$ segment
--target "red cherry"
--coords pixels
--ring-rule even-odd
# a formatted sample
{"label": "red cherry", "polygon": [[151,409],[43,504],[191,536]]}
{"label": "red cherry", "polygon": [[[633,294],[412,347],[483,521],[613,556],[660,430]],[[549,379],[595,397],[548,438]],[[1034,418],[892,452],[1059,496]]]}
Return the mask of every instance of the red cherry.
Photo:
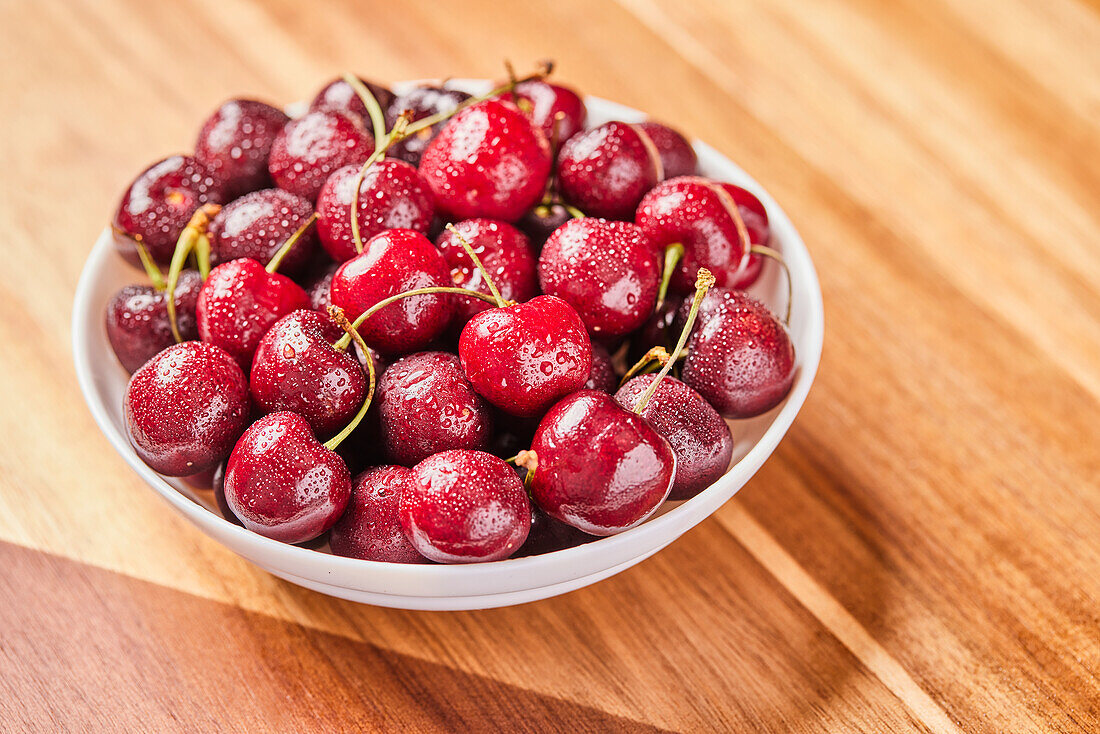
{"label": "red cherry", "polygon": [[311,308],[323,314],[327,312],[328,307],[331,303],[331,283],[336,271],[341,264],[330,262],[312,271],[303,279],[303,286],[309,299]]}
{"label": "red cherry", "polygon": [[608,393],[613,393],[618,385],[618,378],[610,355],[605,347],[597,342],[592,342],[592,365],[588,379],[582,388],[597,390]]}
{"label": "red cherry", "polygon": [[525,303],[487,310],[473,317],[463,329],[459,342],[459,354],[463,369],[474,388],[492,404],[514,416],[537,416],[560,398],[582,387],[588,378],[591,368],[591,344],[579,314],[564,301],[552,296],[539,296]]}
{"label": "red cherry", "polygon": [[[370,118],[369,113],[356,91],[343,79],[335,79],[321,89],[311,103],[309,111],[337,112],[357,119],[366,126],[370,126]],[[386,110],[392,103],[394,95],[389,89],[368,81],[360,79],[374,97],[382,110]]]}
{"label": "red cherry", "polygon": [[697,156],[691,145],[684,136],[674,129],[658,122],[647,121],[638,123],[637,127],[647,134],[658,152],[662,165],[664,178],[669,179],[680,176],[695,175],[697,167]]}
{"label": "red cherry", "polygon": [[640,229],[631,223],[590,218],[572,219],[554,232],[545,244],[539,258],[539,280],[544,293],[562,298],[579,313],[587,328],[595,335],[612,337],[629,333],[640,327],[655,309],[660,279],[660,265],[654,247]]}
{"label": "red cherry", "polygon": [[[105,316],[106,331],[113,350],[125,369],[132,373],[161,351],[175,343],[168,316],[165,291],[146,285],[130,285],[119,290],[108,303]],[[178,327],[183,341],[198,340],[198,332],[195,316],[196,301],[203,281],[197,271],[189,270],[181,274],[174,294]]]}
{"label": "red cherry", "polygon": [[347,165],[362,164],[370,157],[375,145],[373,137],[360,120],[335,112],[311,112],[288,123],[275,139],[270,152],[268,164],[270,174],[278,187],[314,202],[327,178],[336,170]]}
{"label": "red cherry", "polygon": [[[670,351],[673,346],[674,336],[671,331],[681,303],[681,298],[676,297],[668,299],[655,310],[637,332],[632,335],[627,360],[629,364],[633,364],[639,360],[653,347],[658,346]],[[690,305],[690,298],[684,300]]]}
{"label": "red cherry", "polygon": [[558,180],[561,193],[566,200],[590,216],[624,220],[632,219],[640,200],[663,176],[659,154],[647,135],[635,126],[620,122],[609,122],[593,129],[576,134],[563,144],[558,157]]}
{"label": "red cherry", "polygon": [[258,101],[239,99],[233,99],[222,104],[201,127],[195,146],[195,159],[207,166],[224,185],[228,200],[253,191],[269,187],[271,182],[267,166],[268,156],[275,138],[290,118],[279,109]]}
{"label": "red cherry", "polygon": [[581,390],[570,395],[553,406],[540,422],[531,445],[531,451],[538,457],[530,487],[535,502],[551,516],[589,534],[604,536],[621,532],[644,521],[663,503],[673,485],[677,460],[668,442],[643,418],[623,408],[608,394],[592,390]]}
{"label": "red cherry", "polygon": [[526,492],[514,469],[499,458],[480,451],[454,450],[436,454],[417,464],[400,492],[399,515],[403,530],[416,549],[428,559],[443,563],[454,563],[501,560],[510,556],[523,545],[530,528],[530,506]]}
{"label": "red cherry", "polygon": [[[273,188],[252,192],[225,205],[209,224],[208,233],[211,245],[211,263],[215,265],[239,258],[251,258],[266,266],[291,235],[306,223],[313,213],[313,206],[309,200],[280,189]],[[291,275],[301,272],[311,259],[316,245],[316,235],[308,230],[286,255],[279,266],[280,272]]]}
{"label": "red cherry", "polygon": [[[556,138],[559,145],[584,128],[587,112],[584,103],[578,94],[569,88],[553,84],[540,79],[533,79],[517,83],[514,88],[514,94],[521,100],[517,105],[528,114],[534,124],[540,127],[548,141],[552,141]],[[506,92],[503,96],[506,100],[512,97]]]}
{"label": "red cherry", "polygon": [[448,353],[435,351],[411,354],[394,362],[383,374],[378,384],[377,403],[383,444],[389,460],[409,467],[436,453],[452,449],[487,449],[492,435],[492,418],[489,405],[477,394],[462,370],[458,356]]}
{"label": "red cherry", "polygon": [[[753,194],[746,189],[724,182],[721,187],[728,192],[735,202],[748,231],[751,243],[761,245],[772,246],[769,219],[763,203]],[[747,289],[760,277],[766,257],[756,253],[750,253],[737,275],[730,283],[730,288]]]}
{"label": "red cherry", "polygon": [[484,101],[463,110],[453,117],[425,150],[418,168],[432,190],[440,212],[454,219],[485,217],[513,222],[517,220],[541,198],[552,165],[548,140],[513,103],[498,98]]}
{"label": "red cherry", "polygon": [[342,458],[318,442],[306,419],[292,412],[276,412],[259,419],[246,430],[234,447],[227,463],[224,491],[226,503],[247,529],[270,538],[288,543],[301,543],[314,539],[332,527],[346,508],[352,491],[350,474]]}
{"label": "red cherry", "polygon": [[[374,305],[391,296],[419,288],[435,286],[451,287],[450,272],[441,254],[424,235],[411,230],[395,229],[379,233],[365,243],[363,253],[344,263],[334,275],[331,288],[332,303],[345,311],[350,319],[354,319]],[[443,294],[430,294],[409,297],[385,307],[362,323],[359,330],[368,344],[387,356],[422,350],[443,333],[449,324],[453,309],[451,296]]]}
{"label": "red cherry", "polygon": [[514,555],[520,557],[544,554],[577,546],[596,539],[595,537],[551,517],[532,503],[531,508],[531,527],[526,541]]}
{"label": "red cherry", "polygon": [[[362,243],[384,230],[401,228],[426,233],[431,225],[434,209],[432,193],[415,168],[400,160],[385,159],[372,164],[364,174],[357,199],[359,236]],[[357,254],[353,238],[350,215],[355,183],[360,173],[360,165],[343,167],[332,174],[321,189],[317,200],[318,222],[317,226],[322,245],[331,257],[340,263],[349,260]]]}
{"label": "red cherry", "polygon": [[338,555],[375,561],[398,563],[427,563],[426,559],[418,552],[402,531],[398,511],[399,497],[403,486],[412,472],[406,467],[388,465],[371,468],[355,477],[351,498],[343,515],[331,529],[330,546],[333,553]]}
{"label": "red cherry", "polygon": [[205,343],[192,341],[170,346],[148,361],[131,376],[124,399],[124,417],[131,443],[142,460],[159,473],[174,476],[187,476],[213,467],[228,455],[234,443],[247,425],[249,409],[248,385],[239,365],[223,350]]}
{"label": "red cherry", "polygon": [[250,366],[253,355],[262,337],[279,318],[296,310],[309,308],[309,301],[303,289],[285,276],[275,273],[268,273],[256,260],[242,258],[214,267],[199,293],[196,310],[199,332],[203,341],[220,347],[230,354],[246,369]]}
{"label": "red cherry", "polygon": [[133,239],[139,239],[156,262],[166,266],[170,261],[181,233],[195,211],[204,203],[220,203],[225,199],[220,183],[207,167],[190,156],[177,155],[161,160],[144,171],[133,181],[124,194],[114,217],[115,247],[125,259],[135,265],[141,265]]}
{"label": "red cherry", "polygon": [[516,226],[527,235],[536,250],[540,250],[545,242],[554,231],[572,219],[572,215],[565,206],[559,203],[553,203],[546,205],[540,205],[525,213]]}
{"label": "red cherry", "polygon": [[[412,112],[410,123],[435,115],[451,113],[463,102],[472,96],[468,93],[444,87],[430,86],[418,86],[396,97],[389,105],[385,106],[387,123],[390,127],[403,112]],[[396,142],[387,152],[388,156],[400,159],[414,166],[418,166],[423,153],[428,144],[447,125],[445,120]]]}
{"label": "red cherry", "polygon": [[[729,427],[706,400],[686,384],[667,375],[662,380],[640,413],[669,443],[676,456],[676,474],[669,500],[684,500],[694,496],[717,480],[728,468],[733,453],[733,440]],[[648,388],[658,376],[646,373],[630,379],[615,394],[615,400],[628,410],[634,411]]]}
{"label": "red cherry", "polygon": [[[491,295],[491,290],[463,246],[462,238],[471,246],[484,267],[489,273],[503,300],[524,302],[538,294],[535,254],[527,237],[513,226],[504,222],[488,219],[471,219],[454,224],[454,231],[444,230],[434,241],[451,270],[453,285]],[[455,326],[460,327],[474,315],[492,307],[487,302],[471,297],[457,296]]]}

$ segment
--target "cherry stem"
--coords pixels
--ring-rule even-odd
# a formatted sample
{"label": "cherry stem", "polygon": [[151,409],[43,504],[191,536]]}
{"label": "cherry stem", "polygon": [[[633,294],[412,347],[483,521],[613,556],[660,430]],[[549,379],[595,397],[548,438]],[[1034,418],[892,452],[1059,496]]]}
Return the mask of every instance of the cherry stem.
{"label": "cherry stem", "polygon": [[563,202],[562,205],[565,210],[575,219],[586,218],[586,215],[582,211],[571,205],[567,204]]}
{"label": "cherry stem", "polygon": [[376,387],[376,375],[374,361],[371,352],[362,337],[354,326],[349,322],[343,309],[331,305],[327,308],[329,316],[345,331],[348,338],[354,340],[363,353],[368,373],[368,387],[367,394],[362,405],[349,424],[336,435],[323,444],[326,449],[333,451],[356,429],[366,415],[372,402]]}
{"label": "cherry stem", "polygon": [[367,171],[373,164],[382,158],[390,147],[409,134],[408,123],[411,113],[402,113],[395,123],[388,136],[384,136],[384,143],[376,148],[370,157],[363,164],[356,177],[350,205],[350,219],[353,241],[357,253],[363,253],[363,244],[360,233],[358,219],[359,197],[360,190]]}
{"label": "cherry stem", "polygon": [[790,320],[793,297],[793,285],[790,272],[789,267],[781,253],[774,249],[763,245],[753,245],[749,249],[750,253],[757,254],[771,259],[777,262],[783,269],[785,276],[787,288],[787,295],[786,310],[784,318],[785,325],[789,326]]}
{"label": "cherry stem", "polygon": [[141,240],[137,238],[131,238],[136,248],[140,260],[144,270],[149,278],[154,289],[158,291],[164,291],[167,286],[165,279],[148,252]]}
{"label": "cherry stem", "polygon": [[286,241],[272,257],[265,268],[266,272],[273,274],[277,272],[282,262],[296,244],[316,222],[318,219],[318,215],[315,211]]}
{"label": "cherry stem", "polygon": [[676,267],[685,254],[685,248],[681,243],[675,242],[666,246],[664,253],[664,262],[661,281],[659,286],[658,297],[655,311],[659,312],[664,305],[667,295],[672,275]]}
{"label": "cherry stem", "polygon": [[205,281],[209,275],[211,268],[211,243],[207,233],[203,232],[198,235],[195,243],[194,252],[198,269],[202,280]]}
{"label": "cherry stem", "polygon": [[[199,243],[199,239],[205,239],[205,232],[211,218],[219,212],[221,207],[213,204],[206,204],[195,211],[188,223],[180,234],[169,269],[166,286],[166,306],[173,337],[178,344],[183,341],[178,328],[175,300],[175,291],[186,260]],[[209,262],[207,249],[207,268]],[[205,245],[209,247],[208,238]]]}
{"label": "cherry stem", "polygon": [[471,244],[457,229],[453,224],[448,223],[445,228],[457,238],[472,261],[481,274],[492,295],[495,299],[498,307],[506,306],[500,292],[481,261],[474,250]]}
{"label": "cherry stem", "polygon": [[366,108],[371,119],[375,143],[376,152],[383,146],[386,134],[384,114],[376,98],[365,83],[356,76],[345,72],[343,79],[356,93]]}
{"label": "cherry stem", "polygon": [[[687,319],[676,345],[672,353],[677,359],[684,348],[692,329],[701,303],[707,292],[715,284],[715,279],[712,273],[706,268],[700,268],[696,280],[696,290]],[[637,414],[641,414],[661,382],[671,369],[676,359],[669,359],[642,396],[634,412]]]}
{"label": "cherry stem", "polygon": [[652,348],[635,363],[624,375],[620,382],[620,387],[627,382],[630,378],[643,371],[650,363],[655,361],[663,366],[670,360],[670,356],[664,347],[657,346]]}
{"label": "cherry stem", "polygon": [[[356,331],[369,318],[385,307],[405,298],[414,296],[447,293],[474,297],[496,306],[498,302],[491,296],[467,288],[440,286],[431,286],[408,291],[385,298],[372,306],[355,319],[352,325]],[[339,350],[346,350],[350,344],[351,336],[346,334],[332,346]],[[508,306],[510,301],[503,304]]]}
{"label": "cherry stem", "polygon": [[524,480],[524,487],[529,490],[539,463],[538,454],[532,450],[522,450],[515,456],[515,462],[516,466],[526,469],[526,474]]}

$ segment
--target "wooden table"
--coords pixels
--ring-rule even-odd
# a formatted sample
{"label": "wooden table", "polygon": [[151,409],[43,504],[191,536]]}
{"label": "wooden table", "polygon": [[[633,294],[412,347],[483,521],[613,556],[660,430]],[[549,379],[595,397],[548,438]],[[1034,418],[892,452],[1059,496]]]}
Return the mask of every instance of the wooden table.
{"label": "wooden table", "polygon": [[[17,3],[1,5],[3,266],[0,270],[0,673],[0,729],[10,730],[291,730],[353,728],[455,729],[1094,732],[1100,730],[1100,11],[1095,0],[845,0],[546,2],[506,8],[498,2],[272,3],[233,0]],[[84,256],[132,174],[159,156],[189,149],[199,122],[224,98],[244,94],[283,102],[304,97],[345,68],[379,79],[499,75],[504,56],[522,66],[546,55],[559,60],[559,78],[675,123],[736,159],[783,203],[814,255],[825,291],[827,338],[818,383],[787,439],[757,477],[716,515],[650,561],[594,587],[523,607],[472,613],[410,613],[344,603],[283,583],[238,559],[179,518],[129,471],[92,424],[75,384],[66,324]]]}

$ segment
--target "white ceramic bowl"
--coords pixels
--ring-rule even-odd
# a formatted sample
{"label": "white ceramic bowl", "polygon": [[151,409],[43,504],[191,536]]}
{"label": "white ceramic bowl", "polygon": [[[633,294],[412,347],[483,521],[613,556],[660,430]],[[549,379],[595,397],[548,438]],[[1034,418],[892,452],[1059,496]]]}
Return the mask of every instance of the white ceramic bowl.
{"label": "white ceramic bowl", "polygon": [[[577,547],[543,555],[472,565],[402,565],[358,560],[288,545],[255,534],[225,520],[203,492],[200,496],[179,480],[162,477],[140,461],[127,439],[121,404],[129,376],[118,363],[107,339],[103,319],[105,304],[118,288],[143,278],[114,254],[109,229],[100,234],[86,263],[76,293],[73,312],[73,346],[76,371],[84,395],[95,420],[111,444],[152,489],[200,529],[240,555],[284,580],[337,597],[388,607],[430,610],[476,609],[518,604],[565,593],[611,576],[656,553],[714,512],[747,482],[776,448],[805,400],[818,367],[823,341],[823,307],[819,283],[811,259],[800,237],[781,208],[752,178],[713,148],[696,141],[700,174],[740,185],[754,192],[767,207],[773,235],[772,244],[783,252],[792,275],[793,297],[790,327],[798,365],[792,391],[782,404],[761,417],[731,423],[736,446],[731,467],[721,479],[691,500],[665,504],[654,518],[628,531]],[[589,126],[611,120],[638,121],[645,118],[641,112],[604,100],[588,97]],[[785,291],[780,269],[771,264],[751,292],[780,312],[784,306]],[[458,83],[476,94],[486,90],[488,82],[468,81]]]}

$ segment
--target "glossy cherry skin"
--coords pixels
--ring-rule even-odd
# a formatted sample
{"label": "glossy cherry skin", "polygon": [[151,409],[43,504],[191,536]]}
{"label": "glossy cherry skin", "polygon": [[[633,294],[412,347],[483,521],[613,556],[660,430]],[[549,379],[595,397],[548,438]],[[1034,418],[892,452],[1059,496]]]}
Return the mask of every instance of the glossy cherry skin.
{"label": "glossy cherry skin", "polygon": [[[211,262],[215,265],[239,258],[252,258],[265,266],[280,248],[314,214],[311,201],[281,189],[271,188],[249,193],[226,204],[211,221],[208,231],[211,247]],[[287,275],[299,274],[310,261],[316,246],[316,233],[311,229],[298,240],[281,262],[279,271]]]}
{"label": "glossy cherry skin", "polygon": [[[514,94],[520,99],[517,103],[521,110],[525,111],[534,123],[541,128],[548,141],[552,141],[556,138],[558,146],[584,128],[587,113],[585,105],[579,95],[571,89],[541,80],[527,80],[515,85]],[[511,96],[507,93],[501,96],[507,99]],[[560,122],[555,121],[560,113]]]}
{"label": "glossy cherry skin", "polygon": [[473,317],[460,334],[458,351],[464,372],[477,392],[500,409],[517,416],[538,416],[562,397],[582,387],[590,375],[592,358],[591,341],[577,312],[564,301],[552,296],[539,296],[525,303],[487,310]]}
{"label": "glossy cherry skin", "polygon": [[114,240],[117,251],[132,264],[141,265],[133,239],[140,239],[154,260],[163,265],[170,263],[178,238],[194,212],[202,205],[208,203],[221,204],[225,199],[220,182],[206,166],[190,156],[175,155],[157,162],[140,174],[127,189],[116,211],[113,224],[116,229]]}
{"label": "glossy cherry skin", "polygon": [[[538,295],[537,258],[527,237],[515,227],[502,221],[487,219],[473,219],[456,223],[454,227],[471,247],[489,274],[504,300],[524,302]],[[435,240],[436,247],[441,251],[450,269],[454,285],[492,295],[489,287],[463,246],[461,240],[449,230],[444,230]],[[491,307],[490,303],[469,297],[459,296],[455,298],[456,304],[455,326],[460,327],[473,316]]]}
{"label": "glossy cherry skin", "polygon": [[[716,481],[728,468],[733,453],[733,440],[729,427],[710,404],[694,390],[684,383],[666,375],[640,414],[661,435],[669,442],[676,457],[676,474],[673,486],[668,498],[672,500],[683,500],[691,498]],[[654,373],[633,377],[615,393],[615,398],[625,409],[633,411],[655,378]]]}
{"label": "glossy cherry skin", "polygon": [[[415,168],[401,160],[385,159],[375,163],[367,170],[361,183],[357,202],[359,235],[362,243],[386,229],[410,229],[423,233],[428,232],[434,212],[434,201],[430,190]],[[355,248],[350,218],[352,199],[360,165],[343,167],[332,174],[321,189],[317,202],[318,219],[317,230],[323,247],[335,261],[344,262],[358,254]]]}
{"label": "glossy cherry skin", "polygon": [[592,390],[581,390],[565,398],[552,407],[541,421],[531,445],[539,460],[530,487],[534,501],[552,517],[592,535],[605,536],[621,532],[644,521],[663,503],[673,485],[677,460],[668,442],[644,419],[620,406],[610,394]]}
{"label": "glossy cherry skin", "polygon": [[216,346],[192,341],[170,346],[148,361],[131,376],[124,399],[124,417],[131,443],[142,460],[157,472],[171,476],[188,476],[213,467],[227,456],[248,423],[250,404],[246,377],[232,357]]}
{"label": "glossy cherry skin", "polygon": [[373,137],[360,120],[335,112],[318,111],[309,113],[288,123],[274,140],[268,160],[269,173],[277,186],[313,202],[327,179],[334,171],[347,165],[362,165],[375,149]]}
{"label": "glossy cherry skin", "polygon": [[451,219],[490,218],[513,222],[517,220],[542,197],[551,166],[551,153],[546,137],[513,103],[500,99],[491,99],[472,106],[458,113],[428,145],[421,159],[419,170],[433,192],[440,212]]}
{"label": "glossy cherry skin", "polygon": [[[364,252],[340,266],[333,278],[331,288],[332,303],[344,310],[348,318],[353,320],[372,306],[388,297],[415,289],[434,286],[452,286],[450,272],[441,254],[424,235],[412,230],[396,229],[380,233],[364,243]],[[370,346],[389,356],[421,350],[442,334],[449,324],[453,311],[453,301],[449,295],[429,294],[405,298],[386,307],[366,320],[359,328],[359,332]]]}
{"label": "glossy cherry skin", "polygon": [[[472,96],[468,93],[444,87],[428,86],[418,86],[394,98],[386,110],[387,125],[391,127],[401,113],[407,111],[412,112],[411,123],[438,113],[450,113],[460,104]],[[429,142],[440,132],[448,121],[443,121],[399,141],[387,151],[387,155],[400,159],[414,166],[418,166],[423,153]]]}
{"label": "glossy cherry skin", "polygon": [[[342,79],[335,79],[321,89],[311,103],[309,111],[325,111],[341,113],[358,119],[370,130],[371,124],[369,113],[356,91]],[[383,111],[387,110],[394,98],[393,92],[382,86],[366,80],[360,79],[373,95]]]}
{"label": "glossy cherry skin", "polygon": [[590,218],[572,219],[554,232],[544,245],[539,257],[538,272],[542,292],[564,299],[579,313],[586,326],[594,335],[615,336],[626,334],[640,327],[655,309],[660,279],[660,265],[657,252],[643,232],[631,223]]}
{"label": "glossy cherry skin", "polygon": [[226,503],[247,529],[273,539],[293,544],[306,542],[318,537],[334,525],[346,508],[352,491],[351,477],[343,459],[319,443],[305,418],[290,412],[276,412],[260,418],[247,429],[235,445],[227,463],[224,491]]}
{"label": "glossy cherry skin", "polygon": [[530,530],[526,541],[514,555],[520,557],[539,555],[577,546],[596,539],[595,537],[553,518],[532,503],[531,508],[532,513]]}
{"label": "glossy cherry skin", "polygon": [[[764,205],[754,194],[743,188],[724,182],[721,186],[734,200],[749,233],[751,243],[772,246],[769,219]],[[751,253],[730,284],[734,288],[747,289],[758,279],[764,266],[765,258],[759,254]]]}
{"label": "glossy cherry skin", "polygon": [[[108,338],[117,357],[126,370],[132,373],[161,351],[175,343],[167,311],[166,293],[147,285],[130,285],[119,290],[108,303],[105,314],[105,324]],[[184,341],[198,340],[198,332],[195,316],[196,301],[203,281],[197,271],[187,270],[181,273],[175,292],[175,301],[178,329]]]}
{"label": "glossy cherry skin", "polygon": [[355,477],[351,497],[344,513],[330,531],[330,548],[335,555],[375,561],[398,563],[427,563],[426,559],[417,551],[402,530],[398,513],[399,499],[403,486],[411,474],[411,470],[403,466],[383,465],[366,470]]}
{"label": "glossy cherry skin", "polygon": [[673,349],[678,332],[674,331],[673,327],[682,299],[673,294],[661,305],[631,337],[630,345],[627,355],[627,363],[633,365],[645,355],[652,347],[662,347],[669,351]]}
{"label": "glossy cherry skin", "polygon": [[536,250],[540,250],[545,242],[555,230],[574,218],[563,205],[556,203],[544,206],[537,206],[525,213],[516,226],[527,235]]}
{"label": "glossy cherry skin", "polygon": [[463,372],[458,356],[445,352],[431,351],[411,354],[399,359],[387,368],[378,383],[377,401],[383,446],[390,461],[410,467],[434,454],[451,449],[486,449],[490,443],[493,425],[490,406],[473,388]]}
{"label": "glossy cherry skin", "polygon": [[531,517],[528,496],[514,469],[501,459],[481,451],[453,450],[436,454],[417,464],[400,492],[399,515],[403,531],[418,551],[430,560],[442,563],[459,563],[500,560],[509,557],[521,547],[528,535]]}
{"label": "glossy cherry skin", "polygon": [[588,379],[582,388],[597,390],[608,393],[613,393],[618,385],[619,379],[608,351],[603,345],[593,341],[592,346],[592,365]]}
{"label": "glossy cherry skin", "polygon": [[591,217],[601,217],[609,219],[630,220],[643,196],[661,179],[662,171],[657,151],[634,126],[621,122],[609,122],[592,129],[576,134],[562,145],[558,158],[558,182],[561,194],[569,202]]}
{"label": "glossy cherry skin", "polygon": [[749,418],[765,412],[779,404],[790,391],[794,379],[795,353],[787,329],[764,304],[739,292],[733,292],[733,297],[723,302],[702,318],[688,342],[688,355],[683,364],[682,378],[726,418]]}
{"label": "glossy cherry skin", "polygon": [[278,319],[296,310],[309,308],[309,301],[304,290],[290,279],[277,273],[269,274],[257,260],[242,258],[225,263],[214,268],[200,291],[196,308],[196,316],[200,335],[203,341],[220,347],[233,356],[244,369],[248,369],[261,338]]}
{"label": "glossy cherry skin", "polygon": [[695,175],[697,168],[697,156],[691,145],[684,136],[674,129],[658,122],[647,121],[638,123],[636,127],[649,136],[657,150],[663,169],[663,179],[669,179],[680,176]]}
{"label": "glossy cherry skin", "polygon": [[250,373],[250,389],[253,401],[259,410],[266,413],[285,411],[297,413],[307,420],[317,436],[331,436],[347,425],[360,408],[366,396],[367,381],[358,359],[351,354],[336,349],[331,345],[344,334],[329,318],[311,310],[298,310],[278,320],[260,341],[254,356]]}
{"label": "glossy cherry skin", "polygon": [[267,166],[268,157],[275,138],[290,119],[283,111],[262,102],[243,99],[232,99],[222,104],[201,127],[195,146],[194,158],[208,167],[224,186],[227,199],[232,199],[247,193],[272,186]]}

